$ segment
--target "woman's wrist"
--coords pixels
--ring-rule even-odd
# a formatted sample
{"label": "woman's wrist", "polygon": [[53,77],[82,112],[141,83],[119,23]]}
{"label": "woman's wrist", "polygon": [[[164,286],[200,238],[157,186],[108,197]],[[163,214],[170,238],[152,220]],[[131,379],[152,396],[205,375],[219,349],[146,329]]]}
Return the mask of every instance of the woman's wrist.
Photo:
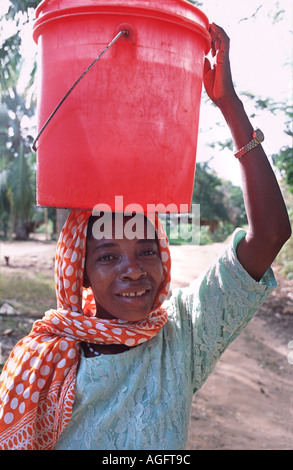
{"label": "woman's wrist", "polygon": [[229,96],[224,98],[217,103],[217,106],[222,113],[224,117],[228,124],[233,119],[235,119],[235,114],[237,117],[237,115],[245,113],[244,107],[242,102],[236,93],[235,93]]}
{"label": "woman's wrist", "polygon": [[248,143],[252,138],[253,131],[253,127],[247,115],[242,102],[235,92],[234,96],[224,100],[218,106],[224,117],[232,135],[234,143],[235,149],[238,150]]}

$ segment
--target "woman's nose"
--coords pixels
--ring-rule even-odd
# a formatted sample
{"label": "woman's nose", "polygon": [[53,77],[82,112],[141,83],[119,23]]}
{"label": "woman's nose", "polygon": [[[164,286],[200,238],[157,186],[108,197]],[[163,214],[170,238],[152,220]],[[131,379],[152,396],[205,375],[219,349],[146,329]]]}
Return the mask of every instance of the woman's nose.
{"label": "woman's nose", "polygon": [[137,261],[132,259],[128,259],[124,264],[120,277],[121,280],[128,280],[130,279],[135,281],[141,279],[146,278],[147,274],[144,269]]}

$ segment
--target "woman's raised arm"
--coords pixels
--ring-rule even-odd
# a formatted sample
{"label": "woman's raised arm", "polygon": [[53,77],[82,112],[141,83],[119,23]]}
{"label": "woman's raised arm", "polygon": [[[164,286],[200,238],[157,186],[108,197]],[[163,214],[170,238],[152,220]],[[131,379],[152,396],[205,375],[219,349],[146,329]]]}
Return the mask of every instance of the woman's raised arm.
{"label": "woman's raised arm", "polygon": [[[258,282],[272,263],[284,244],[291,235],[291,228],[286,208],[277,180],[265,153],[260,144],[239,158],[242,178],[242,187],[249,226],[247,236],[238,244],[237,254],[239,261],[246,270]],[[241,149],[252,140],[254,130],[245,111],[242,103],[235,91],[232,80],[229,57],[229,45],[230,41],[224,30],[213,23],[210,27],[212,39],[212,52],[216,59],[216,63],[213,68],[206,58],[204,73],[204,84],[208,95],[221,111],[231,132],[236,151]]]}

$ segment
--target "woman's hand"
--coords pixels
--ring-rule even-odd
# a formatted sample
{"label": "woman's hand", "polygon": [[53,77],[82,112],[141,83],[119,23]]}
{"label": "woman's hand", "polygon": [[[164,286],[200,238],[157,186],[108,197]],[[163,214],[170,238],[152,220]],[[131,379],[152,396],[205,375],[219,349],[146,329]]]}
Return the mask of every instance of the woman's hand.
{"label": "woman's hand", "polygon": [[237,96],[233,84],[230,65],[229,55],[230,39],[222,28],[214,23],[210,25],[210,31],[212,42],[211,52],[213,57],[216,57],[216,62],[212,67],[208,58],[205,59],[204,70],[204,85],[207,93],[211,100],[220,108],[229,100],[237,98]]}

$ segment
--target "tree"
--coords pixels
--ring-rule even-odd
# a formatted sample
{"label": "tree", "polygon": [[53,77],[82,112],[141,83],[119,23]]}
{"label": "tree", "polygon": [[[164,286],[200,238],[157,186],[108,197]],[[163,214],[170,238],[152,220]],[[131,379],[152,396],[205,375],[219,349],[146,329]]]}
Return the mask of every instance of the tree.
{"label": "tree", "polygon": [[203,5],[202,2],[195,0],[188,0],[188,1],[198,7],[201,7]]}
{"label": "tree", "polygon": [[[16,224],[16,239],[26,239],[27,235],[25,227],[25,222],[28,218],[35,200],[34,195],[34,189],[32,165],[30,160],[32,156],[31,147],[32,138],[27,130],[23,125],[23,118],[32,116],[35,110],[34,102],[27,103],[26,95],[18,92],[15,85],[11,85],[6,92],[2,94],[2,102],[0,114],[1,137],[0,148],[0,169],[1,173],[0,188],[0,204],[3,211],[1,219],[5,236],[7,232],[7,218],[8,212],[12,230],[15,220]],[[20,68],[18,63],[13,71],[10,65],[11,72],[10,76],[14,75],[16,82]]]}
{"label": "tree", "polygon": [[[290,192],[293,194],[293,145],[289,146],[287,145],[280,149],[279,153],[272,155],[272,159],[274,164],[280,171],[282,176],[288,187]],[[286,129],[284,130],[285,134],[289,135],[293,140],[293,129],[292,125],[293,119],[293,105],[285,107],[285,113],[288,117],[288,121],[286,123]]]}
{"label": "tree", "polygon": [[282,148],[278,154],[271,155],[274,163],[279,169],[291,193],[293,194],[293,148],[288,146],[283,148]]}
{"label": "tree", "polygon": [[3,210],[1,218],[4,234],[7,234],[7,215],[11,225],[11,230],[16,221],[16,239],[27,239],[27,233],[25,227],[25,221],[28,219],[35,200],[34,193],[34,181],[31,158],[32,158],[31,146],[32,138],[21,124],[24,116],[28,117],[34,113],[34,104],[27,105],[25,97],[16,92],[16,88],[12,87],[6,95],[1,97],[3,102],[0,117],[2,124],[0,152],[0,205]]}
{"label": "tree", "polygon": [[12,21],[16,27],[16,32],[4,40],[0,47],[0,94],[7,92],[9,87],[16,84],[15,70],[16,72],[22,64],[22,59],[20,50],[22,41],[21,32],[23,25],[27,22],[40,2],[42,0],[36,0],[32,1],[28,0],[10,0],[10,4],[7,13],[0,18],[2,22],[2,28],[5,28],[5,24]]}
{"label": "tree", "polygon": [[10,119],[7,106],[0,104],[0,172],[0,229],[4,234],[5,239],[8,233],[12,202],[13,201],[11,189],[8,182],[9,174],[8,165],[9,167],[9,151],[7,147],[8,135],[10,124]]}
{"label": "tree", "polygon": [[201,225],[209,225],[209,233],[204,233],[201,228],[201,243],[205,244],[224,240],[238,227],[242,227],[247,224],[247,220],[242,191],[240,187],[233,185],[231,181],[226,181],[219,178],[216,174],[209,166],[207,162],[203,163],[197,163],[196,167],[193,198],[193,203],[200,204],[200,219]]}
{"label": "tree", "polygon": [[20,52],[21,38],[17,33],[12,36],[6,39],[3,43],[0,50],[0,73],[1,97],[8,92],[10,86],[14,85],[16,80],[16,75],[18,70],[21,63],[21,57]]}
{"label": "tree", "polygon": [[29,15],[41,2],[41,0],[10,0],[10,5],[8,11],[5,15],[7,19],[16,19],[16,21],[23,21],[23,19],[28,19]]}
{"label": "tree", "polygon": [[[263,111],[268,111],[274,115],[284,115],[284,133],[293,139],[293,129],[292,125],[293,119],[293,107],[292,102],[284,101],[277,101],[272,98],[257,96],[252,93],[247,92],[243,92],[242,95],[254,101],[255,110],[259,109]],[[291,193],[293,193],[293,141],[291,145],[286,145],[280,148],[279,152],[272,155],[271,156],[273,163],[279,170],[284,181],[287,185]]]}
{"label": "tree", "polygon": [[192,201],[195,204],[200,204],[201,219],[208,220],[228,221],[229,219],[228,213],[224,203],[224,195],[220,188],[223,182],[216,175],[216,173],[210,169],[207,162],[201,164],[197,163],[196,167],[193,196]]}
{"label": "tree", "polygon": [[[34,193],[33,162],[31,148],[32,138],[29,131],[23,124],[25,118],[33,117],[35,110],[35,103],[28,100],[26,91],[20,92],[17,87],[22,68],[23,60],[20,53],[21,38],[19,31],[3,41],[0,51],[0,86],[1,93],[0,122],[0,190],[1,224],[5,236],[7,233],[8,219],[11,225],[11,231],[15,223],[17,239],[27,239],[27,232],[25,226],[25,221],[30,215],[35,200]],[[12,17],[20,29],[21,21],[27,21],[27,14],[19,14],[31,6],[35,6],[38,2],[18,2],[12,1],[6,16],[7,21]]]}
{"label": "tree", "polygon": [[231,181],[226,181],[222,180],[222,183],[219,189],[223,195],[223,203],[225,207],[228,214],[228,221],[232,224],[234,229],[238,227],[242,227],[248,223],[246,212],[244,204],[243,194],[241,188],[238,186],[233,185]]}

